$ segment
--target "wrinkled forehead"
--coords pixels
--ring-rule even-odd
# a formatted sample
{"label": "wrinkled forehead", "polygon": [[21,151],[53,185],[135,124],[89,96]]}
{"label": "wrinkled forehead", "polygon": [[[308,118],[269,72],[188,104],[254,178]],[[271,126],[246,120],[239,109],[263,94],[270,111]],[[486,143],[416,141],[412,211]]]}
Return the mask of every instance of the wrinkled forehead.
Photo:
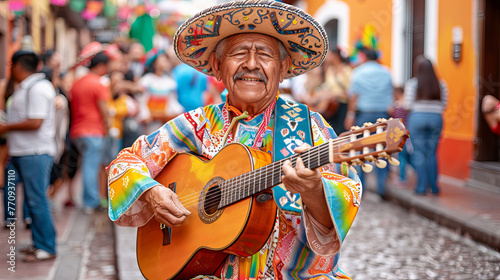
{"label": "wrinkled forehead", "polygon": [[[252,49],[261,50],[271,53],[273,55],[279,56],[279,42],[276,38],[264,34],[248,33],[243,33],[230,36],[224,39],[223,47],[224,48],[220,50],[222,55],[236,51],[241,50],[248,50]],[[217,48],[213,51],[217,53]]]}

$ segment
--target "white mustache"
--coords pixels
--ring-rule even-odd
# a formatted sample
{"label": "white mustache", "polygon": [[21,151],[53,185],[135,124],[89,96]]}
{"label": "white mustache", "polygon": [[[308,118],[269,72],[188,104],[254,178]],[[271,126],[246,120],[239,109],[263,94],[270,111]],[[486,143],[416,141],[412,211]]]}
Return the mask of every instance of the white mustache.
{"label": "white mustache", "polygon": [[264,81],[264,82],[267,86],[267,78],[261,72],[257,71],[244,71],[242,72],[234,74],[233,81],[237,81],[235,80],[238,79],[248,74],[249,75],[255,76]]}

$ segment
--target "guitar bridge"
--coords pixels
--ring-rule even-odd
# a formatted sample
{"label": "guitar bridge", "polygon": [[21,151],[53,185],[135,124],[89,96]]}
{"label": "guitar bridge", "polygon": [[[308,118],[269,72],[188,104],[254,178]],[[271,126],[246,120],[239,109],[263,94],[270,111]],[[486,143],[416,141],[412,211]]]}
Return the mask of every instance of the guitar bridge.
{"label": "guitar bridge", "polygon": [[164,224],[160,224],[160,229],[162,230],[163,234],[163,240],[162,245],[165,246],[170,244],[171,242],[171,231],[172,229],[168,227]]}
{"label": "guitar bridge", "polygon": [[[163,236],[163,240],[162,245],[165,246],[170,244],[171,242],[171,237],[172,229],[161,223],[160,226],[161,231],[162,229]],[[176,183],[174,182],[168,185],[170,186],[168,186],[175,194],[176,190]]]}

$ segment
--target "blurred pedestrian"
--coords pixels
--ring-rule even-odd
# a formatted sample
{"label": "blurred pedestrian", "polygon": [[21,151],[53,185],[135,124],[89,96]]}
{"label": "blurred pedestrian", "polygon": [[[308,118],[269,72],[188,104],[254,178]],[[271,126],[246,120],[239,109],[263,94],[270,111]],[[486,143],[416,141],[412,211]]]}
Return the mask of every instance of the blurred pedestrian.
{"label": "blurred pedestrian", "polygon": [[50,79],[49,80],[53,83],[55,88],[57,89],[60,85],[61,75],[61,56],[59,52],[54,50],[47,50],[41,57],[43,64],[42,70],[39,72],[44,72],[44,68],[46,68],[51,69],[53,73],[52,74]]}
{"label": "blurred pedestrian", "polygon": [[337,133],[342,133],[351,127],[344,127],[345,118],[347,113],[348,107],[347,103],[348,99],[347,93],[350,83],[351,72],[352,70],[350,66],[346,63],[346,59],[343,57],[340,49],[334,48],[329,51],[326,59],[325,82],[324,88],[326,89],[325,94],[322,99],[324,109],[323,112],[320,111]]}
{"label": "blurred pedestrian", "polygon": [[[324,89],[321,87],[324,85],[325,71],[324,67],[325,65],[324,63],[308,72],[304,75],[306,77],[302,80],[303,84],[302,94],[294,95],[301,102],[303,102],[309,106],[311,110],[320,112],[323,108],[317,108],[321,103],[321,98],[324,93]],[[299,77],[294,77],[295,79]]]}
{"label": "blurred pedestrian", "polygon": [[[0,122],[3,122],[7,120],[7,116],[5,110],[5,96],[7,88],[7,84],[9,83],[9,79],[0,79]],[[7,160],[7,152],[6,139],[6,135],[0,135],[0,170],[5,170],[5,164]],[[4,173],[0,171],[0,188],[3,188],[4,184]]]}
{"label": "blurred pedestrian", "polygon": [[[44,78],[44,74],[36,72],[39,61],[38,57],[34,52],[27,50],[19,50],[12,57],[11,78],[20,84],[12,94],[8,111],[8,122],[0,124],[0,134],[8,132],[7,137],[8,152],[11,157],[11,163],[15,171],[9,173],[15,173],[23,183],[24,189],[24,196],[32,221],[31,227],[32,231],[33,247],[23,250],[27,255],[24,261],[31,262],[55,258],[56,252],[56,234],[50,210],[46,193],[49,183],[51,170],[56,149],[54,137],[55,133],[55,112],[54,99],[56,95],[53,85]],[[9,185],[5,184],[8,190]]]}
{"label": "blurred pedestrian", "polygon": [[498,135],[500,135],[500,101],[492,95],[487,95],[483,98],[482,103],[482,112],[485,119],[489,127],[492,132]]}
{"label": "blurred pedestrian", "polygon": [[437,195],[439,192],[439,188],[437,184],[438,172],[438,166],[436,153],[443,125],[442,111],[446,108],[448,97],[448,90],[445,82],[437,77],[432,64],[429,60],[422,56],[418,56],[415,60],[414,65],[414,77],[407,82],[405,88],[405,107],[410,110],[409,117],[409,126],[410,136],[414,149],[412,157],[412,162],[416,170],[418,179],[415,193],[422,195],[426,193],[428,187],[430,187],[433,194]]}
{"label": "blurred pedestrian", "polygon": [[128,50],[127,57],[129,64],[129,70],[132,71],[134,79],[136,81],[143,75],[144,71],[144,67],[145,51],[144,47],[141,43],[137,42],[132,42],[134,43],[131,43]]}
{"label": "blurred pedestrian", "polygon": [[174,118],[185,111],[178,101],[177,94],[177,83],[167,73],[167,71],[171,70],[171,64],[163,50],[152,50],[149,55],[150,55],[145,64],[146,71],[139,81],[140,85],[145,89],[146,98],[151,120],[146,130],[146,135],[154,131],[160,127],[166,122]]}
{"label": "blurred pedestrian", "polygon": [[[345,127],[349,128],[355,124],[358,126],[363,126],[363,124],[368,122],[375,123],[378,118],[390,118],[387,112],[393,101],[393,89],[392,82],[389,70],[377,61],[378,56],[376,51],[369,49],[364,49],[360,56],[360,60],[364,62],[354,69],[352,73],[350,87],[348,93],[349,98],[348,105],[348,110],[345,121]],[[385,185],[389,168],[380,169],[376,168],[374,172],[377,174],[377,193],[383,199],[385,199]],[[364,175],[360,168],[356,168],[359,170],[360,178],[364,185]]]}
{"label": "blurred pedestrian", "polygon": [[207,76],[207,88],[203,94],[203,98],[204,106],[221,103],[222,102],[221,93],[224,91],[225,87],[223,83],[215,78],[211,76]]}
{"label": "blurred pedestrian", "polygon": [[[389,109],[388,113],[390,117],[396,118],[400,118],[408,129],[408,112],[404,106],[404,88],[400,86],[394,88],[394,103]],[[413,151],[413,148],[410,139],[407,139],[404,146],[402,151],[397,154],[398,158],[400,162],[399,169],[399,183],[406,183],[407,178],[406,173],[406,168],[408,164],[412,165],[411,164],[410,156]]]}
{"label": "blurred pedestrian", "polygon": [[39,73],[45,73],[45,78],[52,83],[56,92],[56,96],[54,100],[54,104],[56,109],[55,123],[56,133],[55,137],[56,149],[56,153],[54,156],[54,162],[51,173],[50,185],[52,186],[49,193],[49,197],[53,197],[56,192],[62,185],[64,180],[63,171],[64,161],[61,160],[66,149],[66,142],[68,137],[69,125],[69,105],[68,100],[61,88],[61,73],[60,69],[61,65],[61,58],[59,53],[53,50],[49,50],[42,55],[43,66]]}
{"label": "blurred pedestrian", "polygon": [[180,105],[184,107],[185,111],[190,111],[196,109],[196,108],[205,106],[204,102],[203,93],[208,89],[208,80],[206,75],[183,63],[179,60],[173,51],[173,48],[169,48],[168,57],[174,66],[172,73],[172,77],[175,81],[177,85],[177,94]]}
{"label": "blurred pedestrian", "polygon": [[121,44],[121,48],[124,54],[123,58],[127,70],[124,73],[124,80],[130,82],[128,92],[127,94],[133,98],[138,108],[138,112],[133,116],[128,116],[123,119],[123,127],[122,146],[127,147],[131,146],[135,140],[137,138],[145,132],[145,122],[150,118],[149,110],[147,106],[146,94],[143,93],[144,89],[138,82],[144,72],[145,53],[143,45],[136,42],[132,42],[128,44],[126,42]]}
{"label": "blurred pedestrian", "polygon": [[106,166],[117,156],[119,151],[123,148],[123,122],[126,117],[133,117],[137,114],[138,108],[137,102],[133,99],[134,94],[142,92],[144,89],[139,83],[132,80],[127,79],[126,76],[129,72],[123,53],[113,44],[107,46],[104,51],[106,55],[110,58],[109,72],[109,80],[111,96],[112,96],[108,104],[109,115],[110,119],[109,146],[106,152],[108,154],[108,158],[104,161]]}
{"label": "blurred pedestrian", "polygon": [[97,210],[101,210],[99,190],[99,172],[102,167],[102,160],[104,144],[104,139],[109,131],[108,101],[110,100],[110,95],[109,88],[101,82],[101,77],[108,73],[108,65],[109,59],[104,53],[100,52],[91,58],[88,73],[80,79],[75,82],[71,90],[71,111],[72,117],[71,121],[70,136],[74,142],[81,156],[81,162],[83,182],[83,207],[85,213],[90,214]]}
{"label": "blurred pedestrian", "polygon": [[[4,173],[2,173],[2,179],[1,183],[3,188],[4,194],[3,201],[4,199],[4,215],[5,227],[7,227],[8,219],[11,218],[16,217],[16,207],[12,207],[9,209],[8,192],[12,190],[14,195],[17,190],[17,184],[21,182],[19,176],[14,167],[8,154],[7,139],[7,133],[2,134],[0,139],[1,143],[0,158],[4,167]],[[5,122],[8,120],[7,113],[7,108],[10,103],[10,98],[18,84],[12,77],[4,82],[2,103],[3,109],[1,113],[1,122]],[[31,228],[32,220],[25,200],[23,198],[23,206],[22,217],[27,229]],[[7,177],[10,171],[15,175],[10,177],[12,180],[10,184],[11,188],[5,188],[4,185],[7,185]]]}

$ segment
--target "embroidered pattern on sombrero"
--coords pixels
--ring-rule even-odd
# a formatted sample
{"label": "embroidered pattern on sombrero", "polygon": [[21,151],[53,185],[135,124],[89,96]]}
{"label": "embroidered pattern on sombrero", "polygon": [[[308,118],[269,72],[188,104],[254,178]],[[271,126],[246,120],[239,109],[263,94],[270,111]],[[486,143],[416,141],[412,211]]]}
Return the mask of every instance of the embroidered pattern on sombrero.
{"label": "embroidered pattern on sombrero", "polygon": [[287,78],[300,75],[320,65],[325,58],[328,48],[328,41],[324,29],[309,15],[297,7],[274,1],[250,0],[225,3],[205,10],[190,18],[178,29],[174,39],[174,47],[177,55],[183,62],[208,75],[213,75],[208,61],[218,42],[232,35],[243,33],[259,33],[271,36],[281,41],[288,51],[292,62],[291,68],[287,74]]}

